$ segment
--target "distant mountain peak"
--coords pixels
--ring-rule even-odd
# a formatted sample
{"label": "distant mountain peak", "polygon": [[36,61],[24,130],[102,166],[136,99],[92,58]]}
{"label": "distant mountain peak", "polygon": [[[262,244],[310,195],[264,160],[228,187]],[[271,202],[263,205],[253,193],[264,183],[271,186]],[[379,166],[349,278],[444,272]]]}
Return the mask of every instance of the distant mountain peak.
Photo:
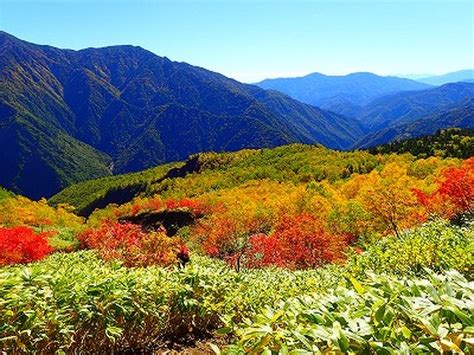
{"label": "distant mountain peak", "polygon": [[376,77],[384,77],[371,72],[353,72],[355,73],[350,73],[346,75],[341,75],[341,77]]}

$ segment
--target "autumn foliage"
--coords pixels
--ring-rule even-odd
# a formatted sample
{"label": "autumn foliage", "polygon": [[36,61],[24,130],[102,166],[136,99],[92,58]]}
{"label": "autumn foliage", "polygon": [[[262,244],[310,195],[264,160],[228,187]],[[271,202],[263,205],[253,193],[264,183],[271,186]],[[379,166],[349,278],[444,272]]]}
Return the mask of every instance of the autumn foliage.
{"label": "autumn foliage", "polygon": [[418,189],[414,189],[414,193],[417,197],[420,204],[424,206],[429,214],[436,215],[446,218],[450,218],[457,214],[468,213],[472,213],[474,209],[474,157],[464,161],[460,167],[450,167],[444,170],[440,179],[438,179],[438,186],[434,192],[426,193]]}
{"label": "autumn foliage", "polygon": [[0,225],[13,226],[49,227],[66,227],[74,229],[80,229],[83,219],[72,213],[71,207],[64,205],[60,205],[55,208],[49,206],[46,200],[42,199],[38,201],[34,201],[22,196],[15,196],[0,201]]}
{"label": "autumn foliage", "polygon": [[[220,168],[201,174],[193,174],[169,183],[160,193],[152,196],[139,196],[132,201],[121,205],[110,205],[93,213],[86,222],[73,214],[68,206],[50,207],[46,200],[32,201],[20,196],[9,195],[0,201],[0,227],[30,226],[35,230],[50,230],[49,244],[56,249],[69,250],[77,246],[77,234],[83,247],[97,250],[105,260],[118,259],[128,266],[166,265],[177,263],[177,255],[184,250],[182,239],[194,250],[226,261],[237,268],[245,267],[254,268],[273,266],[295,269],[315,268],[328,263],[337,263],[343,260],[350,244],[357,240],[368,241],[390,235],[401,235],[407,230],[425,222],[432,216],[449,218],[474,212],[474,157],[466,160],[431,158],[418,160],[408,156],[370,156],[370,168],[356,160],[344,161],[322,160],[316,167],[304,154],[281,165],[275,156],[272,163],[279,169],[249,173],[249,167],[237,166],[229,176]],[[186,212],[190,217],[188,222],[177,226],[175,220],[159,220],[151,226],[158,229],[160,223],[175,227],[177,235],[171,239],[161,231],[146,232],[139,226],[119,221],[152,217],[163,218],[168,211]],[[183,258],[187,258],[187,252],[182,252]],[[131,216],[140,217],[133,219],[124,218]]]}
{"label": "autumn foliage", "polygon": [[192,229],[191,236],[206,254],[226,260],[237,267],[258,267],[275,266],[296,269],[310,268],[343,260],[349,244],[363,236],[400,234],[404,231],[423,223],[434,213],[445,218],[460,213],[472,211],[474,198],[473,159],[466,160],[460,166],[453,161],[441,161],[437,157],[408,164],[399,161],[389,162],[380,170],[374,170],[367,174],[354,174],[348,179],[333,184],[327,181],[297,185],[263,180],[200,196],[201,200],[210,201],[217,207]]}
{"label": "autumn foliage", "polygon": [[323,229],[320,222],[313,216],[307,213],[294,216],[284,216],[276,227],[274,232],[268,236],[261,234],[250,237],[250,246],[246,252],[247,266],[252,267],[260,267],[273,265],[293,269],[301,269],[318,267],[327,263],[342,261],[347,245],[346,237],[340,236],[332,235]]}
{"label": "autumn foliage", "polygon": [[442,196],[448,199],[454,207],[456,212],[471,212],[474,207],[474,158],[471,158],[463,162],[462,166],[458,168],[455,167],[447,169],[444,173],[444,181],[442,182],[438,192]]}
{"label": "autumn foliage", "polygon": [[99,254],[103,259],[108,260],[117,259],[123,261],[125,266],[140,266],[159,265],[166,266],[177,262],[177,254],[182,248],[182,242],[177,238],[171,238],[162,232],[145,232],[137,225],[128,223],[110,222],[104,222],[99,229],[91,229],[86,231],[79,236],[83,247],[97,250]]}
{"label": "autumn foliage", "polygon": [[197,214],[201,214],[207,211],[208,208],[198,200],[185,198],[181,199],[162,199],[159,194],[150,198],[138,198],[133,201],[133,203],[119,207],[115,211],[115,215],[118,217],[125,215],[135,215],[147,211],[152,211],[154,212],[166,210],[171,210],[184,209],[189,210]]}
{"label": "autumn foliage", "polygon": [[48,239],[51,233],[35,233],[30,227],[21,227],[1,228],[0,226],[0,266],[22,263],[28,263],[34,261],[40,260],[50,253],[52,249],[48,244]]}

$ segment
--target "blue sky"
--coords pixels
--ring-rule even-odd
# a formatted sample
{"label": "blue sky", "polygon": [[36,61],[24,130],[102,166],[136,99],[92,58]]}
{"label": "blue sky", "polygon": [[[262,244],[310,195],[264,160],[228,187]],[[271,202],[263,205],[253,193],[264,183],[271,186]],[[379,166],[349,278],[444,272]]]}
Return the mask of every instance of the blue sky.
{"label": "blue sky", "polygon": [[356,71],[370,71],[381,75],[426,73],[437,74],[474,67],[474,1],[410,0],[388,1],[310,0],[139,0],[135,1],[87,0],[52,0],[48,1],[0,0],[0,29],[32,42],[74,49],[122,44],[139,45],[159,55],[207,68],[246,82],[253,82],[269,77],[298,76],[317,71],[327,74],[344,74]]}

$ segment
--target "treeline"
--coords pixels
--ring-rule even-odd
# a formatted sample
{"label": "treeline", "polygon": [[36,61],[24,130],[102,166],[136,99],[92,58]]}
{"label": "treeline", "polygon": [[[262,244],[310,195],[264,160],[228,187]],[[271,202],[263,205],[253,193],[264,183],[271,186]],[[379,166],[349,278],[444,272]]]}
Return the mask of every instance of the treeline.
{"label": "treeline", "polygon": [[421,137],[395,141],[391,143],[370,148],[369,152],[373,154],[386,154],[395,153],[400,154],[405,153],[409,153],[419,158],[424,158],[432,156],[457,158],[464,159],[474,156],[474,129],[448,128],[450,129],[439,130],[436,134]]}

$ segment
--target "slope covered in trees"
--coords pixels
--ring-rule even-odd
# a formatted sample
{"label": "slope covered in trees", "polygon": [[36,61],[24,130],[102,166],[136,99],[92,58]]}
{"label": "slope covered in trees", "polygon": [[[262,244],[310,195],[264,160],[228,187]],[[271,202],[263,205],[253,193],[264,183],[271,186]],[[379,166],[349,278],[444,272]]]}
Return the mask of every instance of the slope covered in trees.
{"label": "slope covered in trees", "polygon": [[418,137],[426,135],[431,135],[435,133],[439,130],[453,127],[458,128],[470,129],[474,128],[474,98],[470,98],[458,103],[447,107],[438,111],[427,114],[418,118],[409,118],[401,121],[397,121],[391,124],[387,127],[368,134],[355,143],[354,147],[359,148],[365,148],[387,143],[392,141]]}
{"label": "slope covered in trees", "polygon": [[[419,119],[426,118],[426,121],[433,122],[433,125],[442,125],[442,122],[437,123],[437,115],[444,116],[448,110],[458,110],[467,111],[460,117],[464,117],[464,121],[463,128],[474,126],[474,118],[472,110],[472,101],[474,98],[474,83],[454,83],[424,90],[403,92],[379,98],[375,100],[365,107],[363,111],[358,118],[369,132],[373,132],[403,124],[416,123]],[[451,118],[452,122],[447,122],[448,126],[442,127],[438,126],[434,129],[449,128],[449,124],[456,124],[454,118]],[[424,129],[431,129],[428,124]],[[367,138],[363,137],[362,141]],[[423,132],[423,128],[419,129]]]}
{"label": "slope covered in trees", "polygon": [[369,151],[373,154],[381,153],[382,154],[395,153],[399,154],[408,153],[421,158],[425,158],[431,156],[448,157],[452,157],[464,159],[474,156],[474,130],[470,129],[448,128],[450,129],[440,130],[433,135],[424,136],[417,138],[398,140],[391,143],[370,148]]}
{"label": "slope covered in trees", "polygon": [[[176,190],[174,185],[185,186],[188,181],[199,186],[199,191],[205,191],[217,188],[231,187],[249,181],[261,179],[268,179],[283,182],[289,181],[298,182],[321,181],[325,179],[336,180],[347,177],[354,173],[367,173],[380,165],[379,160],[367,152],[337,152],[320,146],[300,145],[296,144],[272,149],[244,150],[233,153],[204,153],[192,156],[185,162],[169,165],[165,165],[138,173],[109,177],[80,183],[67,188],[51,198],[52,204],[67,203],[75,207],[80,214],[90,214],[96,206],[103,207],[109,203],[123,203],[131,200],[136,196],[143,195],[147,196],[163,192],[169,194]],[[115,196],[119,196],[119,200],[115,200]]]}

